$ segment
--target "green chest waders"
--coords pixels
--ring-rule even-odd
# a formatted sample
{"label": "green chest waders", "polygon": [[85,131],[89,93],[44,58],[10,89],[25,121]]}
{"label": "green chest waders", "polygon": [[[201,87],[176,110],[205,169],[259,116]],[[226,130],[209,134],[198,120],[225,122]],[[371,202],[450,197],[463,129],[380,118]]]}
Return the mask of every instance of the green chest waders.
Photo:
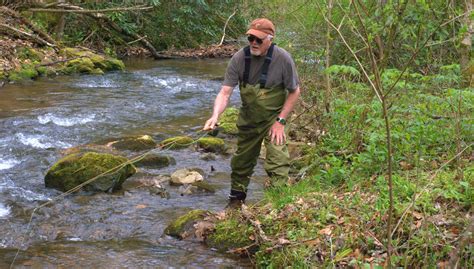
{"label": "green chest waders", "polygon": [[281,87],[265,88],[266,80],[269,66],[271,62],[272,54],[274,45],[272,44],[267,53],[265,61],[262,68],[259,85],[247,85],[248,81],[250,66],[250,51],[249,47],[244,48],[245,56],[245,65],[244,78],[240,85],[240,93],[242,102],[237,123],[238,133],[237,150],[231,161],[231,166],[232,170],[231,177],[231,192],[236,191],[246,193],[250,180],[260,152],[262,141],[264,141],[266,149],[266,158],[264,167],[267,173],[275,185],[286,182],[288,178],[289,166],[289,156],[286,144],[279,146],[271,143],[268,133],[270,128],[275,122],[278,115],[281,111],[287,96],[287,91]]}

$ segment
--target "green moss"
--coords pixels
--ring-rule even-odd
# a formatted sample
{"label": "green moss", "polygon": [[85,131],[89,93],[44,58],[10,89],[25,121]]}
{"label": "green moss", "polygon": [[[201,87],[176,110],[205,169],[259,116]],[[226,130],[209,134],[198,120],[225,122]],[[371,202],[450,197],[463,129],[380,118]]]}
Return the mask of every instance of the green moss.
{"label": "green moss", "polygon": [[229,134],[233,135],[237,134],[238,130],[236,124],[238,118],[239,112],[238,108],[233,107],[229,107],[224,111],[220,117],[219,124],[220,128],[224,134]]}
{"label": "green moss", "polygon": [[222,252],[228,251],[229,249],[233,249],[242,247],[250,245],[254,242],[248,238],[253,234],[253,227],[249,226],[244,222],[240,222],[237,216],[231,216],[231,217],[218,223],[217,224],[215,230],[206,240],[207,245],[218,250]]}
{"label": "green moss", "polygon": [[182,239],[183,238],[185,233],[192,229],[194,225],[197,221],[202,220],[209,214],[209,212],[204,210],[193,210],[173,221],[172,223],[168,225],[164,232],[167,235],[175,237]]}
{"label": "green moss", "polygon": [[203,137],[199,139],[198,138],[197,143],[198,147],[204,149],[205,151],[212,152],[216,152],[216,153],[225,151],[226,147],[224,140],[219,138],[211,137]]}
{"label": "green moss", "polygon": [[93,62],[88,58],[83,57],[85,58],[80,58],[72,60],[67,62],[66,67],[66,69],[70,69],[65,73],[86,73],[91,74],[95,68]]}
{"label": "green moss", "polygon": [[1,70],[0,71],[0,80],[3,80],[7,78],[6,74]]}
{"label": "green moss", "polygon": [[80,57],[89,59],[93,63],[94,69],[99,69],[103,71],[124,70],[125,68],[123,61],[107,56],[100,55],[88,50],[82,50],[75,48],[65,48],[60,52],[68,57]]}
{"label": "green moss", "polygon": [[191,145],[194,141],[191,137],[185,136],[176,136],[178,137],[174,137],[163,140],[160,144],[160,146],[164,147],[166,149],[174,149],[185,148]]}
{"label": "green moss", "polygon": [[37,71],[33,66],[25,65],[20,70],[16,71],[10,72],[8,79],[11,81],[18,81],[31,79],[35,78],[39,75]]}
{"label": "green moss", "polygon": [[25,47],[18,49],[17,57],[20,59],[25,60],[31,60],[32,62],[36,61],[40,62],[43,57],[43,54],[33,48]]}
{"label": "green moss", "polygon": [[[109,154],[89,152],[68,155],[53,165],[48,171],[45,177],[45,183],[46,187],[56,188],[62,191],[66,191],[92,178],[124,163],[128,161],[126,158]],[[125,180],[136,172],[136,168],[131,164],[127,164],[115,172],[102,176],[84,187],[85,190],[92,191],[106,191],[110,189],[114,190],[119,189]]]}
{"label": "green moss", "polygon": [[136,151],[147,150],[155,148],[157,144],[153,138],[151,136],[147,135],[142,135],[144,136],[133,137],[129,137],[123,138],[112,142],[108,144],[114,148],[120,150],[127,150]]}
{"label": "green moss", "polygon": [[150,153],[151,154],[147,154],[144,158],[134,164],[138,167],[145,167],[154,168],[156,169],[165,167],[176,163],[175,159],[173,157]]}

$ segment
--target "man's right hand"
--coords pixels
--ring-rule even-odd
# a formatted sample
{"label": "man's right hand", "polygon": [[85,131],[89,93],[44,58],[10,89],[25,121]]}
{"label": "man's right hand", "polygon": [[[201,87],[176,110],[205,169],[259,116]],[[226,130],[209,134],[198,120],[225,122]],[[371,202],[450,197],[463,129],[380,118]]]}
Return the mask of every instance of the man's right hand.
{"label": "man's right hand", "polygon": [[211,118],[207,120],[204,126],[203,130],[206,131],[212,130],[217,126],[218,120],[217,118],[213,117],[211,117]]}

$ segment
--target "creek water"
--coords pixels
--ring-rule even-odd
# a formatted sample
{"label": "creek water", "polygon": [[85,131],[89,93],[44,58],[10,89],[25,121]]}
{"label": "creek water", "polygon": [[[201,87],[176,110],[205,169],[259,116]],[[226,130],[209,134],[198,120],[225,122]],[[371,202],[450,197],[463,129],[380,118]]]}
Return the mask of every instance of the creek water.
{"label": "creek water", "polygon": [[[204,160],[203,153],[192,148],[163,152],[176,158],[176,164],[162,169],[140,169],[140,173],[154,176],[168,174],[180,168],[199,167],[205,172],[206,180],[217,187],[217,193],[182,195],[178,187],[164,185],[169,193],[169,198],[163,198],[143,188],[132,188],[114,193],[76,193],[39,210],[28,227],[31,212],[36,207],[60,194],[57,190],[44,188],[44,177],[49,167],[62,157],[63,149],[111,138],[148,134],[158,140],[177,135],[199,136],[198,132],[211,112],[213,101],[220,87],[227,60],[175,60],[157,61],[136,59],[126,61],[127,71],[96,76],[88,75],[45,79],[19,84],[5,85],[0,90],[0,268],[9,268],[17,250],[21,249],[13,268],[54,268],[58,267],[109,268],[202,268],[252,267],[248,261],[214,251],[198,243],[177,240],[163,235],[164,228],[175,218],[191,209],[220,210],[225,206],[230,182],[229,156],[218,155],[212,160]],[[261,186],[263,172],[260,163],[250,187],[250,197],[255,201],[262,197]],[[237,88],[230,101],[234,106],[239,104],[239,96]]]}

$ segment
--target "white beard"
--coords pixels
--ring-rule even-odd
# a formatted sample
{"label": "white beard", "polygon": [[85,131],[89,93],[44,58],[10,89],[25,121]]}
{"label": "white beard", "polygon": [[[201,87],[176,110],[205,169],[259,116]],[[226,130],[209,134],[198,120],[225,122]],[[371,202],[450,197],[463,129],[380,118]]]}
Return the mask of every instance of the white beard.
{"label": "white beard", "polygon": [[256,56],[261,56],[261,51],[259,50],[254,50],[250,49],[250,51],[251,55]]}

